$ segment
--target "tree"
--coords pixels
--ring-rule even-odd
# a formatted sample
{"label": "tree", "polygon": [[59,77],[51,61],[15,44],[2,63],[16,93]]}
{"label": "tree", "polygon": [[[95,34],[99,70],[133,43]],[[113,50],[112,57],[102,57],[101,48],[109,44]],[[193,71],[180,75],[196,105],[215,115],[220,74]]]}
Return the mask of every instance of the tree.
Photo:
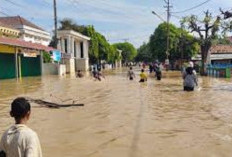
{"label": "tree", "polygon": [[43,58],[43,62],[46,63],[51,63],[52,62],[51,55],[50,56],[49,52],[47,52],[43,51],[42,54]]}
{"label": "tree", "polygon": [[125,63],[129,62],[134,60],[137,54],[137,50],[135,48],[131,43],[126,42],[124,43],[117,43],[112,45],[117,49],[122,51],[122,62]]}
{"label": "tree", "polygon": [[210,48],[211,48],[213,41],[213,40],[217,38],[218,33],[220,29],[221,19],[219,16],[215,19],[213,17],[211,13],[210,14],[208,10],[207,12],[206,10],[204,19],[202,21],[198,19],[198,17],[194,15],[192,15],[189,17],[185,17],[181,22],[184,26],[185,24],[185,28],[189,29],[191,33],[192,32],[196,33],[199,35],[195,39],[199,42],[200,46],[202,61],[201,73],[202,75],[206,75],[206,66]]}
{"label": "tree", "polygon": [[[197,54],[198,50],[198,45],[196,41],[194,40],[193,36],[188,33],[188,32],[183,30],[182,28],[178,28],[174,25],[173,24],[169,24],[170,30],[170,41],[169,52],[170,54],[169,58],[172,62],[173,61],[183,58],[190,58]],[[156,60],[157,59],[162,62],[167,58],[166,52],[167,34],[167,23],[162,23],[156,28],[155,32],[151,35],[149,43],[150,50],[152,55],[152,60]]]}
{"label": "tree", "polygon": [[149,45],[148,43],[143,43],[143,45],[139,47],[137,51],[138,53],[135,59],[137,62],[143,61],[141,62],[151,62],[152,60],[152,56]]}
{"label": "tree", "polygon": [[225,12],[220,8],[221,13],[224,15],[224,19],[227,19],[232,18],[232,12],[226,11]]}
{"label": "tree", "polygon": [[217,38],[214,42],[213,40],[213,45],[221,44],[224,45],[232,45],[231,40],[230,42],[229,37],[226,37],[222,36],[224,37],[217,37]]}

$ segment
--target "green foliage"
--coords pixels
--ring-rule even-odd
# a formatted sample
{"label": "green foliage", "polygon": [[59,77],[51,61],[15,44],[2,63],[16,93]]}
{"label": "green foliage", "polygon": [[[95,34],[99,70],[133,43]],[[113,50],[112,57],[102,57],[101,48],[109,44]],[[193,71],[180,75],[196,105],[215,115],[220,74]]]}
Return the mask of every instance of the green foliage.
{"label": "green foliage", "polygon": [[[180,59],[181,57],[186,58],[190,58],[198,53],[199,47],[198,43],[196,42],[192,36],[182,29],[178,28],[174,25],[173,24],[169,24],[170,30],[170,36],[169,55],[169,59],[172,60]],[[167,57],[166,51],[167,49],[167,45],[166,47],[167,41],[167,23],[162,23],[156,28],[155,33],[151,35],[149,43],[150,50],[152,58],[152,60],[158,59],[160,61],[164,61]]]}
{"label": "green foliage", "polygon": [[69,29],[82,33],[84,35],[88,35],[87,28],[87,27],[83,25],[79,25],[75,23],[72,19],[66,18],[60,21],[61,26],[60,26],[59,30],[71,30]]}
{"label": "green foliage", "polygon": [[137,50],[135,48],[131,43],[126,42],[124,43],[119,43],[113,44],[114,47],[119,50],[122,51],[122,59],[123,63],[127,62],[132,61],[134,60],[137,54]]}
{"label": "green foliage", "polygon": [[51,63],[52,60],[50,55],[49,52],[44,52],[42,53],[43,57],[43,62],[46,63]]}
{"label": "green foliage", "polygon": [[137,49],[138,53],[135,60],[138,62],[142,61],[147,62],[151,62],[152,60],[152,55],[150,49],[149,45],[150,47],[150,45],[146,43],[142,43],[144,44],[139,48],[138,47],[138,51]]}
{"label": "green foliage", "polygon": [[232,45],[232,44],[228,37],[219,37],[213,41],[213,45],[221,44],[224,45]]}

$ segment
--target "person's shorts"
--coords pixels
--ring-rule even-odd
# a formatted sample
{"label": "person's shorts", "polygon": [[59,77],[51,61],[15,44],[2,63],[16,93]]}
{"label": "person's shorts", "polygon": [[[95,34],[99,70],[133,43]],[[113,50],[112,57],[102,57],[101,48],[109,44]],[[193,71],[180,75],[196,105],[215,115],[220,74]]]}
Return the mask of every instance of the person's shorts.
{"label": "person's shorts", "polygon": [[190,87],[184,86],[184,91],[194,91],[194,87]]}
{"label": "person's shorts", "polygon": [[130,77],[129,80],[133,80],[133,77]]}
{"label": "person's shorts", "polygon": [[142,79],[138,82],[146,82],[144,81],[146,80]]}

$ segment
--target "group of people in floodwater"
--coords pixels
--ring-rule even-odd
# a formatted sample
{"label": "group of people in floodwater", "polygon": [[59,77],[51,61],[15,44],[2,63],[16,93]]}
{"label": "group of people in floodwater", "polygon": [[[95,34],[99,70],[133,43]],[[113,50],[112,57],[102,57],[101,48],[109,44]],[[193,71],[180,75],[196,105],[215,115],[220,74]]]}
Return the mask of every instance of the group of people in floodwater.
{"label": "group of people in floodwater", "polygon": [[[11,126],[8,130],[6,130],[2,136],[0,143],[0,157],[42,157],[42,153],[39,139],[36,133],[26,125],[30,118],[31,112],[31,106],[28,100],[24,98],[17,98],[11,103],[11,107],[10,116],[14,118],[15,124]],[[193,91],[195,86],[198,86],[198,82],[196,72],[194,69],[194,65],[191,61],[189,64],[182,72],[184,91]],[[149,66],[149,72],[151,73],[154,71],[156,74],[157,80],[161,80],[162,74],[160,64],[153,66]],[[100,81],[103,76],[100,69],[93,68],[92,75],[94,78]],[[140,82],[146,82],[148,77],[143,67],[140,74]],[[131,66],[128,72],[128,76],[129,80],[134,80],[135,74]],[[83,77],[82,72],[78,70],[77,77]]]}
{"label": "group of people in floodwater", "polygon": [[[153,64],[149,64],[149,70],[150,74],[154,71],[155,73],[155,77],[158,79],[156,80],[161,80],[162,76],[162,70],[161,65],[160,63],[157,63]],[[138,82],[146,82],[147,80],[147,74],[145,72],[146,65],[144,64],[142,65],[143,69],[142,67],[140,75],[140,81]],[[135,76],[134,71],[133,73],[133,69],[131,66],[130,68],[127,75],[129,79],[130,80],[134,80]]]}
{"label": "group of people in floodwater", "polygon": [[[188,66],[183,69],[182,69],[183,87],[184,91],[194,91],[195,86],[198,86],[198,82],[197,75],[196,71],[195,71],[193,62],[189,62]],[[162,65],[160,63],[156,63],[154,64],[149,64],[149,70],[150,74],[154,71],[155,73],[155,77],[158,79],[156,80],[161,80],[162,76]],[[144,69],[146,68],[146,65],[144,64],[143,63],[140,75],[140,81],[138,82],[146,82],[148,77]],[[134,80],[135,76],[134,72],[132,67],[130,67],[130,68],[127,75],[129,79],[130,80]]]}
{"label": "group of people in floodwater", "polygon": [[[93,70],[91,72],[92,77],[96,80],[101,81],[103,77],[104,78],[105,78],[103,74],[102,73],[100,68],[93,67]],[[85,77],[84,76],[83,74],[79,69],[77,73],[76,72],[76,77],[79,78]]]}

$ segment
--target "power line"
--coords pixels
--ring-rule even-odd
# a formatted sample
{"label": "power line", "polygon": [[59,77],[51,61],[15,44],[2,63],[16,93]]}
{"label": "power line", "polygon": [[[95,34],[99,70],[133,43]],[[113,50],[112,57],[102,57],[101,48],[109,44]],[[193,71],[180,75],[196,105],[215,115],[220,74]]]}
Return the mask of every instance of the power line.
{"label": "power line", "polygon": [[[118,6],[116,6],[112,4],[107,3],[107,1],[103,0],[99,1],[101,2],[97,2],[103,5],[104,6],[112,7],[114,8],[118,11],[122,11],[123,10],[124,12],[123,8],[122,8]],[[76,5],[81,3],[81,2],[82,1],[74,0],[68,0],[64,2],[72,3],[73,8],[74,7],[76,7],[79,5]],[[125,17],[132,20],[137,20],[137,18],[133,16],[128,15],[124,13],[123,12],[123,17]],[[87,0],[89,1],[96,2],[96,0]],[[90,6],[96,8],[98,7],[94,5],[93,5]],[[142,16],[144,15],[140,14],[138,14]],[[84,3],[82,3],[82,4],[86,4]],[[125,12],[127,13],[126,10]],[[138,13],[137,11],[136,13]]]}
{"label": "power line", "polygon": [[207,0],[197,5],[187,9],[181,11],[173,12],[171,13],[182,13],[190,11],[199,7],[211,1],[212,0]]}
{"label": "power line", "polygon": [[[31,12],[33,15],[38,16],[38,14],[45,16],[45,15],[43,12],[40,12],[32,9],[32,8],[25,5],[22,5],[11,0],[3,0],[5,1],[12,5],[22,9],[25,10],[26,7],[26,10]],[[50,14],[46,14],[47,17],[48,16],[52,18],[54,17]],[[34,19],[34,17],[30,17],[28,18]],[[6,16],[8,15],[6,14],[5,14]],[[41,14],[42,13],[44,14]]]}
{"label": "power line", "polygon": [[10,16],[10,15],[4,12],[0,11],[0,13],[6,16]]}
{"label": "power line", "polygon": [[[36,11],[29,7],[24,5],[22,5],[13,1],[9,0],[4,0],[7,2],[17,7],[21,8],[25,10],[25,8],[29,10],[35,14],[33,15],[36,15],[41,14],[42,16],[41,12]],[[51,15],[48,16],[53,17]],[[47,17],[47,14],[46,15]]]}

